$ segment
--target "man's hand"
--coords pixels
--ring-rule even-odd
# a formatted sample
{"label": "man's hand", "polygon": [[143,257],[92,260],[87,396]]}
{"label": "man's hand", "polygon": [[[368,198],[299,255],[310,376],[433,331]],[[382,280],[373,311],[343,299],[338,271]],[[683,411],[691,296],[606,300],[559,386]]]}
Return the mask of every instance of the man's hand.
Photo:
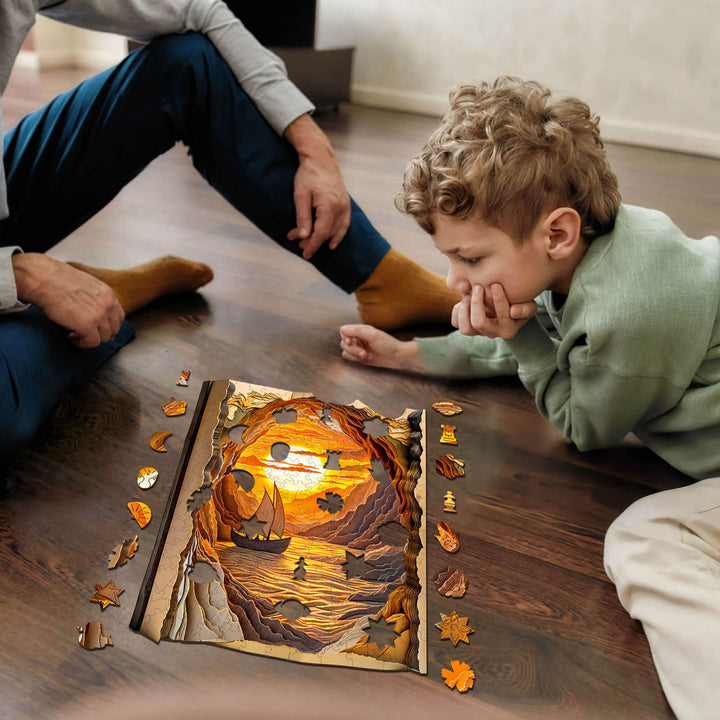
{"label": "man's hand", "polygon": [[361,364],[417,372],[422,372],[418,345],[413,341],[400,341],[387,333],[368,325],[359,324],[355,325],[345,325],[340,328],[341,341],[340,345],[343,359]]}
{"label": "man's hand", "polygon": [[522,326],[537,312],[537,304],[533,301],[522,303],[510,304],[501,285],[494,282],[488,293],[480,284],[473,286],[472,295],[464,295],[460,302],[452,309],[452,324],[464,335],[480,335],[492,338],[512,339]]}
{"label": "man's hand", "polygon": [[[325,241],[329,241],[329,249],[335,249],[346,234],[350,224],[350,200],[331,145],[327,137],[308,115],[303,115],[291,123],[285,131],[285,136],[295,148],[299,157],[299,166],[294,183],[294,196],[297,226],[287,234],[289,240],[299,240],[304,259],[309,259]],[[313,209],[315,214],[313,223]]]}
{"label": "man's hand", "polygon": [[12,259],[17,289],[18,299],[38,306],[49,319],[68,330],[68,340],[79,348],[91,348],[114,339],[126,315],[115,295],[109,286],[89,274],[76,269],[65,263],[39,253],[15,254]]}

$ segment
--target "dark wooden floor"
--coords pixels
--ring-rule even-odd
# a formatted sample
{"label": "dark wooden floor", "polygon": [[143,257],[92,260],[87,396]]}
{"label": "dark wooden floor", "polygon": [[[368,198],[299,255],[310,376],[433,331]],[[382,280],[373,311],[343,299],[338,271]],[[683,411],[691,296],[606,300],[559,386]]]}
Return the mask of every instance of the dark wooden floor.
{"label": "dark wooden floor", "polygon": [[[147,717],[132,705],[153,696],[179,716],[204,695],[203,712],[238,717],[238,708],[255,708],[264,718],[303,713],[303,703],[320,703],[307,717],[366,717],[380,711],[416,718],[447,713],[459,718],[607,718],[649,720],[672,717],[660,689],[642,629],[624,613],[602,567],[602,539],[610,522],[635,499],[686,480],[638,445],[581,455],[536,413],[532,399],[515,380],[446,383],[353,366],[339,359],[337,327],[356,318],[353,298],[334,288],[310,267],[273,246],[196,176],[183,152],[176,150],[155,162],[104,211],[53,251],[54,256],[116,268],[171,252],[206,261],[216,269],[216,280],[200,294],[161,301],[134,316],[138,336],[77,395],[65,399],[31,448],[18,457],[10,475],[18,487],[0,506],[0,716],[17,720],[50,716],[69,703],[87,706],[88,717]],[[173,394],[194,402],[203,378],[231,378],[314,393],[329,401],[349,403],[357,397],[387,416],[449,398],[466,409],[457,419],[460,455],[468,462],[468,476],[451,484],[434,472],[434,457],[447,451],[439,444],[440,416],[428,411],[428,506],[430,526],[442,519],[442,496],[451,486],[459,509],[451,522],[461,534],[462,550],[451,559],[471,577],[469,594],[455,602],[429,590],[429,677],[299,666],[210,647],[151,642],[129,630],[128,623],[159,523],[155,520],[141,533],[139,554],[109,576],[105,559],[113,546],[138,530],[124,505],[134,497],[149,503],[157,517],[161,514],[191,414],[167,421],[158,407]],[[345,106],[338,115],[320,121],[333,140],[350,190],[379,228],[402,251],[441,273],[444,262],[416,226],[394,210],[393,201],[405,163],[437,123],[435,119]],[[692,235],[720,230],[720,161],[618,146],[609,148],[627,202],[665,209]],[[16,73],[4,98],[5,126],[81,76],[65,71],[41,78]],[[469,646],[452,648],[432,625],[453,608],[476,629]],[[439,669],[455,658],[469,662],[476,675],[474,690],[462,697],[443,686]],[[77,647],[76,626],[99,619],[111,630],[115,646],[92,654]],[[111,577],[125,589],[120,608],[101,609],[87,601],[94,585]],[[134,481],[138,468],[152,464],[160,470],[159,484],[141,497]],[[153,454],[146,443],[152,432],[172,428],[168,455]],[[429,577],[448,564],[448,556],[429,540]],[[193,370],[189,388],[176,388],[175,382],[182,368]],[[65,716],[86,717],[76,706]]]}

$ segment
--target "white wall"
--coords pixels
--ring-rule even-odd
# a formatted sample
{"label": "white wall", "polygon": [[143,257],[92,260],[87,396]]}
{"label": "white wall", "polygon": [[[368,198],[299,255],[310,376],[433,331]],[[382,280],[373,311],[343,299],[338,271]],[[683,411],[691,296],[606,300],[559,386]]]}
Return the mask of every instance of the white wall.
{"label": "white wall", "polygon": [[356,45],[352,98],[356,103],[441,115],[447,106],[447,93],[453,84],[491,79],[503,73],[538,80],[559,93],[577,95],[601,115],[602,134],[608,140],[675,149],[720,157],[720,0],[422,0],[319,0],[317,47]]}
{"label": "white wall", "polygon": [[38,65],[41,70],[63,67],[75,67],[92,70],[99,70],[114,65],[127,54],[127,39],[115,35],[90,31],[65,25],[38,15],[33,31],[34,37],[34,50]]}

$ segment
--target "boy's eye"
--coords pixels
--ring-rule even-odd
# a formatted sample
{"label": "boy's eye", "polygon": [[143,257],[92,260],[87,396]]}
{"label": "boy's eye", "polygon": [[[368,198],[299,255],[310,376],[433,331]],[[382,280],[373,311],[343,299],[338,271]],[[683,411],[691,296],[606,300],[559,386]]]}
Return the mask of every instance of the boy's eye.
{"label": "boy's eye", "polygon": [[475,265],[479,263],[482,258],[478,257],[466,257],[458,256],[458,259],[463,263],[467,265]]}

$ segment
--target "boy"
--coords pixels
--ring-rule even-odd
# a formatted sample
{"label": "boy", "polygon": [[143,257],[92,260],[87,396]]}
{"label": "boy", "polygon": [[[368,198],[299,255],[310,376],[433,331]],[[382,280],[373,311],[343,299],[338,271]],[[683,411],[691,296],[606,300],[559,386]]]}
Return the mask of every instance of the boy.
{"label": "boy", "polygon": [[[502,77],[492,84],[458,87],[451,93],[449,114],[407,169],[397,207],[415,217],[450,261],[447,285],[463,294],[451,317],[459,332],[446,337],[401,342],[376,329],[361,325],[341,327],[342,357],[360,363],[456,377],[483,377],[516,372],[544,415],[582,450],[617,445],[630,431],[673,466],[698,479],[720,474],[720,243],[713,237],[691,241],[661,212],[621,205],[616,179],[607,162],[595,117],[585,104],[574,98],[555,99],[539,84]],[[720,672],[716,656],[720,635],[720,478],[642,499],[615,521],[606,538],[605,564],[627,611],[644,624],[663,687],[676,714],[682,718],[714,718],[720,705]]]}

